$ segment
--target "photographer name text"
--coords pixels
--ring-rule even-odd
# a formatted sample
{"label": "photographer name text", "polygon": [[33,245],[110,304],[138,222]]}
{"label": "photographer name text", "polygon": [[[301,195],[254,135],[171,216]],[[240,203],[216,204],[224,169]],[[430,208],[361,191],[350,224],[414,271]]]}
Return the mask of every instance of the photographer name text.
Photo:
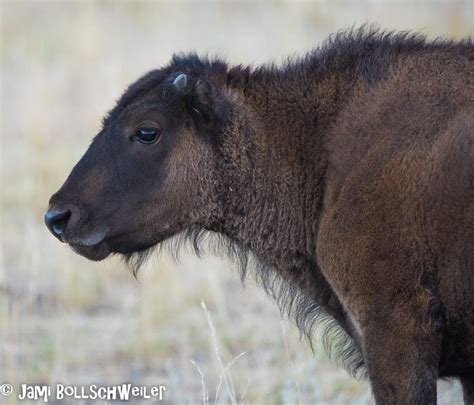
{"label": "photographer name text", "polygon": [[46,385],[37,385],[21,384],[20,391],[18,394],[18,400],[33,400],[47,402],[51,399],[58,400],[69,400],[73,399],[82,400],[104,400],[111,401],[115,400],[120,401],[128,401],[132,399],[148,399],[163,400],[166,389],[165,385],[153,386],[138,386],[128,383],[112,386],[101,386],[94,384],[87,386],[76,386],[57,384],[53,387]]}

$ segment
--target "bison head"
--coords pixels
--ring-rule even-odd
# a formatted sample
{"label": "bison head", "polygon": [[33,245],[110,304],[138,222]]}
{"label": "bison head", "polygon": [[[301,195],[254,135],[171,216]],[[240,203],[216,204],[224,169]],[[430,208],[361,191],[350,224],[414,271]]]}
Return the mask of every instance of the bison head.
{"label": "bison head", "polygon": [[142,251],[193,226],[208,228],[220,221],[226,203],[221,190],[232,186],[226,184],[221,168],[224,161],[229,161],[223,154],[226,140],[244,118],[238,119],[239,104],[235,95],[227,89],[224,83],[201,72],[194,72],[181,65],[181,71],[172,66],[149,73],[130,86],[104,121],[103,128],[94,139],[86,153],[73,169],[63,186],[50,199],[45,221],[51,233],[61,241],[67,243],[78,253],[92,260],[102,260],[111,253],[131,254]]}

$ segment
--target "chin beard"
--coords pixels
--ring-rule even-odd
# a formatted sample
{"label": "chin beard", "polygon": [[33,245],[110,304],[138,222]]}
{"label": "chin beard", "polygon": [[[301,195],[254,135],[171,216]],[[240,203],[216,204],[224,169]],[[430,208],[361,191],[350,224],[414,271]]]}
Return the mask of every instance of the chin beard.
{"label": "chin beard", "polygon": [[249,257],[249,251],[235,240],[233,240],[222,234],[213,232],[194,224],[193,226],[177,234],[163,238],[158,242],[151,246],[142,248],[129,253],[121,253],[126,264],[136,277],[141,267],[155,251],[161,252],[165,252],[171,256],[175,261],[179,261],[180,254],[184,252],[194,254],[200,258],[206,254],[226,257],[237,264],[242,274],[245,275]]}

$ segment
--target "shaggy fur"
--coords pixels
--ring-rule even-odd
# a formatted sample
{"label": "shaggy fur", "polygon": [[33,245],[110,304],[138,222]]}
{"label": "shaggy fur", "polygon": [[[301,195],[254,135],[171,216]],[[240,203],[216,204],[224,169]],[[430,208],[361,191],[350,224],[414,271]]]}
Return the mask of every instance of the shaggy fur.
{"label": "shaggy fur", "polygon": [[314,351],[312,338],[316,326],[321,328],[321,342],[327,354],[335,360],[340,362],[354,378],[363,378],[367,377],[360,348],[344,330],[339,323],[326,313],[323,308],[307,297],[297,288],[283,279],[272,267],[258,260],[248,249],[227,237],[198,227],[192,227],[187,230],[164,242],[146,249],[121,256],[136,278],[140,268],[153,254],[165,251],[177,262],[181,253],[185,252],[194,254],[201,258],[206,254],[223,257],[234,263],[239,271],[242,283],[244,284],[250,269],[256,282],[262,286],[268,295],[276,301],[280,309],[282,315],[294,320],[301,333],[306,336],[311,347]]}
{"label": "shaggy fur", "polygon": [[[335,341],[348,369],[354,374],[366,369],[378,404],[431,404],[436,402],[436,380],[441,377],[461,378],[467,403],[473,403],[474,357],[474,185],[474,47],[470,39],[429,41],[416,34],[382,32],[366,28],[335,34],[319,48],[282,66],[231,66],[219,59],[202,58],[197,55],[176,55],[168,66],[148,73],[130,86],[104,120],[103,128],[61,189],[51,199],[47,223],[55,236],[89,259],[100,260],[115,252],[123,255],[135,274],[156,245],[177,253],[188,241],[198,255],[207,249],[236,261],[244,281],[250,267],[255,277],[308,337],[319,320],[327,324],[326,346]],[[154,128],[159,136],[148,145],[139,140],[140,128]]]}

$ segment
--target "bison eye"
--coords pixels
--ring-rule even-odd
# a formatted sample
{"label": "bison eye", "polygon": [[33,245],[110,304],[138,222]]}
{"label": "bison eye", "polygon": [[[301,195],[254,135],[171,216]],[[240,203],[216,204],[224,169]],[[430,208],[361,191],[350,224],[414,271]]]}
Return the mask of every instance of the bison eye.
{"label": "bison eye", "polygon": [[155,127],[141,127],[134,132],[133,138],[138,141],[144,144],[150,144],[155,142],[159,137],[161,133],[161,130]]}

